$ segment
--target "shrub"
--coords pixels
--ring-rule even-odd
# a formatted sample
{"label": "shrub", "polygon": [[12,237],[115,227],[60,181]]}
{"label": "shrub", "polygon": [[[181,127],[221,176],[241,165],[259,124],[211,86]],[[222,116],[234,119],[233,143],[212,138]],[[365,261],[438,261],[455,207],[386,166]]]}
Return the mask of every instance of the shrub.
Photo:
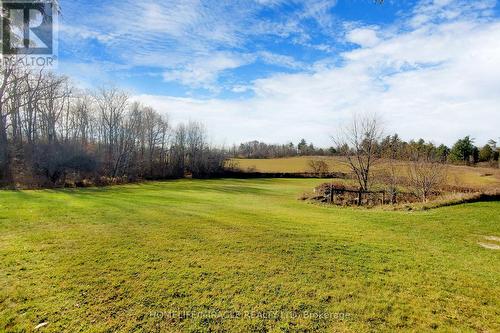
{"label": "shrub", "polygon": [[320,177],[321,178],[325,176],[329,171],[329,167],[327,163],[325,161],[321,160],[310,160],[308,164],[313,173],[315,173],[319,175]]}

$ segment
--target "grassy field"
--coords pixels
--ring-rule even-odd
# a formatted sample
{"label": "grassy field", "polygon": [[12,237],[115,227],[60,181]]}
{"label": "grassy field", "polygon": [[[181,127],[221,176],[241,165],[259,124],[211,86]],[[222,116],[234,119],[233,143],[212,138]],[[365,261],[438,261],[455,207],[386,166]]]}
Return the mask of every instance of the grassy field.
{"label": "grassy field", "polygon": [[[277,173],[298,173],[311,171],[308,164],[310,160],[325,160],[329,166],[330,171],[343,172],[351,172],[348,166],[340,157],[295,157],[293,158],[269,159],[232,159],[241,170],[246,171],[251,171]],[[487,188],[500,187],[500,169],[480,167],[454,166],[450,165],[448,169],[448,183],[451,185]],[[404,162],[397,162],[396,165],[402,174],[405,174],[407,166]],[[375,171],[383,169],[389,165],[386,161],[373,166]]]}
{"label": "grassy field", "polygon": [[322,180],[188,180],[131,185],[97,189],[0,192],[0,331],[17,332],[32,331],[37,324],[46,323],[40,332],[224,332],[304,332],[425,331],[500,332],[500,251],[480,247],[486,236],[500,236],[500,202],[468,204],[422,212],[392,212],[319,206],[297,201],[298,195],[319,184]]}

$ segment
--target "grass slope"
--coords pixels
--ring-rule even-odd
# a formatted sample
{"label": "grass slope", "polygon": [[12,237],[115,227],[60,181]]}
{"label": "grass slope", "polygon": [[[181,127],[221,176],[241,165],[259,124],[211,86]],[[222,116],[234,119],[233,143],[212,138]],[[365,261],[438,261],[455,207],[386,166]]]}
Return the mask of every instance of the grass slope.
{"label": "grass slope", "polygon": [[[54,332],[156,331],[167,332],[191,331],[264,332],[314,331],[343,332],[378,331],[500,331],[500,286],[499,282],[500,252],[483,248],[478,245],[484,236],[500,236],[500,203],[478,203],[415,213],[374,211],[315,206],[296,200],[297,195],[322,181],[318,180],[262,180],[188,180],[95,189],[44,191],[0,192],[0,331],[17,332],[30,331],[41,322],[49,323],[39,331]],[[181,311],[187,318],[178,318]]]}

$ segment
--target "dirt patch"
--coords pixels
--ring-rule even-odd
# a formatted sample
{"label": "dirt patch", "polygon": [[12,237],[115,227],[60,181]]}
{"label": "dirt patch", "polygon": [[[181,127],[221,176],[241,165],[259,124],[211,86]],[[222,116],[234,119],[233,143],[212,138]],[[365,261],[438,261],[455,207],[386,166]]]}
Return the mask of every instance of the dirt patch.
{"label": "dirt patch", "polygon": [[484,236],[483,237],[485,240],[489,241],[488,243],[482,242],[477,243],[482,247],[487,249],[496,250],[500,250],[500,237],[492,236]]}
{"label": "dirt patch", "polygon": [[492,236],[484,236],[484,239],[491,241],[498,242],[500,242],[500,237]]}
{"label": "dirt patch", "polygon": [[478,243],[481,247],[488,249],[495,250],[500,250],[500,245],[488,243],[480,243],[482,242]]}

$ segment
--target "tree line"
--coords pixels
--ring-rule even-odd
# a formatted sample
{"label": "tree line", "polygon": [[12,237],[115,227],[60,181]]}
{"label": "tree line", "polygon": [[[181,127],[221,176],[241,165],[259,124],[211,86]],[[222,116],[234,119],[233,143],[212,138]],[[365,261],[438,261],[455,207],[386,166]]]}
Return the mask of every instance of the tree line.
{"label": "tree line", "polygon": [[497,146],[497,142],[493,140],[489,140],[487,144],[480,148],[474,144],[474,140],[468,136],[458,140],[451,148],[443,144],[437,146],[430,142],[426,142],[422,139],[418,140],[412,140],[408,142],[401,140],[397,134],[396,134],[382,139],[376,148],[380,157],[385,157],[397,159],[405,159],[413,158],[415,154],[419,157],[425,157],[429,159],[437,160],[454,164],[461,164],[472,165],[481,162],[488,162],[493,166],[498,163],[499,155],[499,149]]}
{"label": "tree line", "polygon": [[274,158],[294,157],[299,156],[332,156],[336,154],[336,150],[332,147],[328,148],[316,148],[313,143],[308,143],[305,139],[301,139],[296,145],[292,142],[285,144],[269,144],[262,142],[256,140],[240,144],[239,146],[235,145],[230,149],[230,155],[235,158],[263,159]]}
{"label": "tree line", "polygon": [[[496,141],[491,140],[485,145],[481,147],[477,147],[469,136],[458,140],[451,148],[443,144],[437,146],[431,142],[426,142],[424,139],[405,141],[398,136],[398,133],[380,138],[373,143],[373,153],[376,158],[387,158],[399,160],[406,160],[416,157],[424,157],[454,164],[461,164],[472,165],[482,162],[487,162],[493,166],[498,165],[500,151]],[[351,148],[348,143],[343,142],[334,146],[327,148],[319,148],[303,139],[296,145],[292,142],[285,144],[269,144],[257,141],[252,141],[233,146],[229,152],[230,156],[236,158],[252,158],[256,159],[277,158],[304,156],[344,156],[344,151]]]}
{"label": "tree line", "polygon": [[193,122],[172,126],[167,116],[149,107],[133,101],[127,93],[114,87],[101,88],[90,92],[81,91],[72,86],[67,78],[44,70],[31,70],[13,63],[3,62],[0,69],[0,186],[9,187],[19,185],[34,187],[95,184],[100,185],[145,179],[179,178],[188,175],[195,177],[209,177],[223,171],[227,153],[208,144],[206,131],[201,123]]}

